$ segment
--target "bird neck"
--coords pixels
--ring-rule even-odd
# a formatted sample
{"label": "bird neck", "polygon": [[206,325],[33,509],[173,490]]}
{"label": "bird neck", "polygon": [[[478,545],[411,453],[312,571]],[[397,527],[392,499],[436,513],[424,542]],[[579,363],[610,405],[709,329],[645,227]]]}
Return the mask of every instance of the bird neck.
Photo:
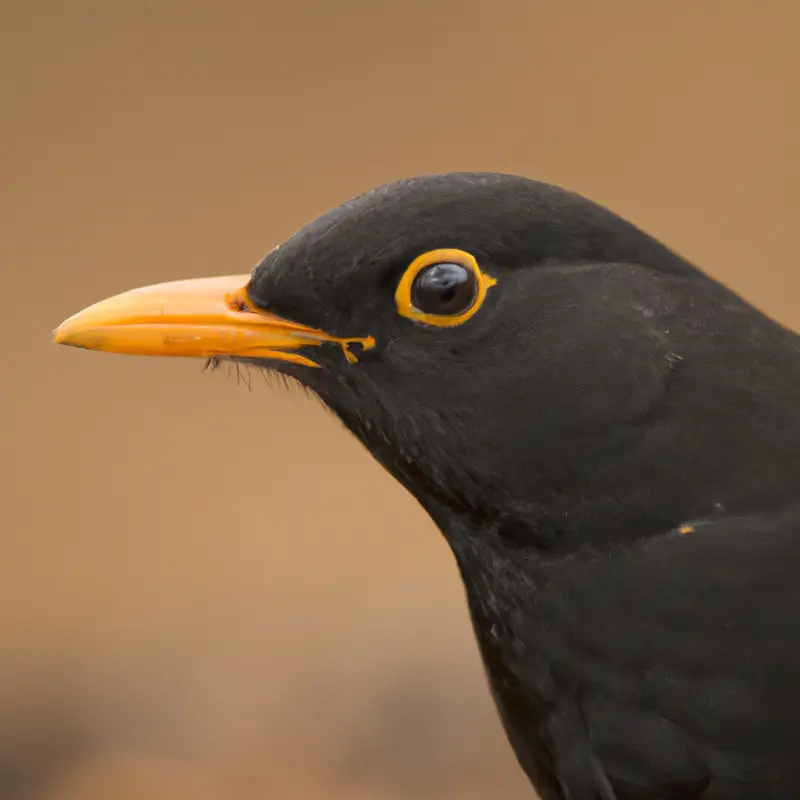
{"label": "bird neck", "polygon": [[483,505],[465,503],[414,480],[412,490],[446,537],[459,562],[480,564],[505,552],[530,555],[529,571],[537,561],[566,556],[585,548],[600,550],[658,535],[696,521],[726,516],[773,513],[797,503],[800,498],[800,337],[762,318],[748,317],[748,335],[723,334],[711,344],[705,337],[684,341],[683,353],[656,413],[620,448],[621,434],[611,427],[593,437],[563,442],[565,471],[557,476],[526,473],[511,495],[502,485],[486,486],[481,495]]}

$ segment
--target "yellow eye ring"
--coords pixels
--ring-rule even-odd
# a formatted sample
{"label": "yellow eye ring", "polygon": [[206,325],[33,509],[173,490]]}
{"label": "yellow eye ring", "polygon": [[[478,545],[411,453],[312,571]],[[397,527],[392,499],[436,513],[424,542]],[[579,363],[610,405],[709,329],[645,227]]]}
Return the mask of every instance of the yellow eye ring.
{"label": "yellow eye ring", "polygon": [[[498,282],[486,273],[482,272],[474,256],[467,252],[457,249],[437,249],[422,254],[413,260],[399,282],[395,295],[397,310],[400,315],[418,322],[441,327],[450,327],[459,325],[467,321],[479,310],[485,299],[489,287],[494,285]],[[474,295],[469,306],[456,313],[441,314],[425,312],[416,307],[412,299],[415,281],[424,270],[434,266],[455,264],[470,272],[474,282]]]}

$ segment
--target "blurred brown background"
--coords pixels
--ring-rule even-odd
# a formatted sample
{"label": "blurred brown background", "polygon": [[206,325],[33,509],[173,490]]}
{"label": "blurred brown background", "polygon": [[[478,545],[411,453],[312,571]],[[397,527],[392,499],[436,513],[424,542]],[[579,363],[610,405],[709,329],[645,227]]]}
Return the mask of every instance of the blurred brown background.
{"label": "blurred brown background", "polygon": [[436,0],[390,4],[365,0],[160,0],[5,2],[0,23],[0,270],[3,304],[2,479],[0,494],[0,799],[80,800],[87,798],[226,800],[261,798],[529,797],[531,792],[507,748],[485,688],[454,564],[438,533],[416,505],[321,408],[301,395],[255,383],[250,391],[222,373],[202,373],[200,362],[117,357],[53,347],[49,331],[66,316],[107,295],[148,282],[247,271],[265,252],[324,209],[373,185],[408,174],[471,168],[516,172],[566,185],[618,210],[789,324],[800,326],[798,261],[792,248],[800,188],[798,7],[794,0],[575,2]]}

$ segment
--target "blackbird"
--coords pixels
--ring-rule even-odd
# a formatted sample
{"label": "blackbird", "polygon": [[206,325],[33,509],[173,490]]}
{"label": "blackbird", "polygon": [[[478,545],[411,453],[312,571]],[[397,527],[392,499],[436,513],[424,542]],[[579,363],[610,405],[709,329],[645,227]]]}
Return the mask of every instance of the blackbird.
{"label": "blackbird", "polygon": [[631,223],[577,194],[523,177],[490,173],[453,173],[404,179],[373,189],[325,213],[269,253],[248,275],[181,281],[130,291],[95,304],[64,322],[54,335],[61,344],[122,353],[235,359],[295,378],[320,398],[385,468],[419,501],[446,538],[457,562],[492,694],[518,761],[544,800],[651,800],[675,798],[779,800],[800,798],[800,741],[796,710],[800,701],[800,340],[788,330]]}

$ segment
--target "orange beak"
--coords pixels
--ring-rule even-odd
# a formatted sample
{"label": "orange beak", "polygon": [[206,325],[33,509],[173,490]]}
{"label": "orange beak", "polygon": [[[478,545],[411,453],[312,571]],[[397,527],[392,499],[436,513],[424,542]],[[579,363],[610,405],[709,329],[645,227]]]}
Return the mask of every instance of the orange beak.
{"label": "orange beak", "polygon": [[320,366],[297,350],[333,341],[339,345],[348,361],[354,363],[357,359],[348,346],[357,342],[364,349],[375,347],[375,341],[371,336],[345,339],[262,311],[254,307],[247,294],[248,274],[158,284],[125,292],[94,304],[64,321],[54,332],[55,343],[108,352],[141,355],[203,357],[238,356],[281,360],[312,367]]}

